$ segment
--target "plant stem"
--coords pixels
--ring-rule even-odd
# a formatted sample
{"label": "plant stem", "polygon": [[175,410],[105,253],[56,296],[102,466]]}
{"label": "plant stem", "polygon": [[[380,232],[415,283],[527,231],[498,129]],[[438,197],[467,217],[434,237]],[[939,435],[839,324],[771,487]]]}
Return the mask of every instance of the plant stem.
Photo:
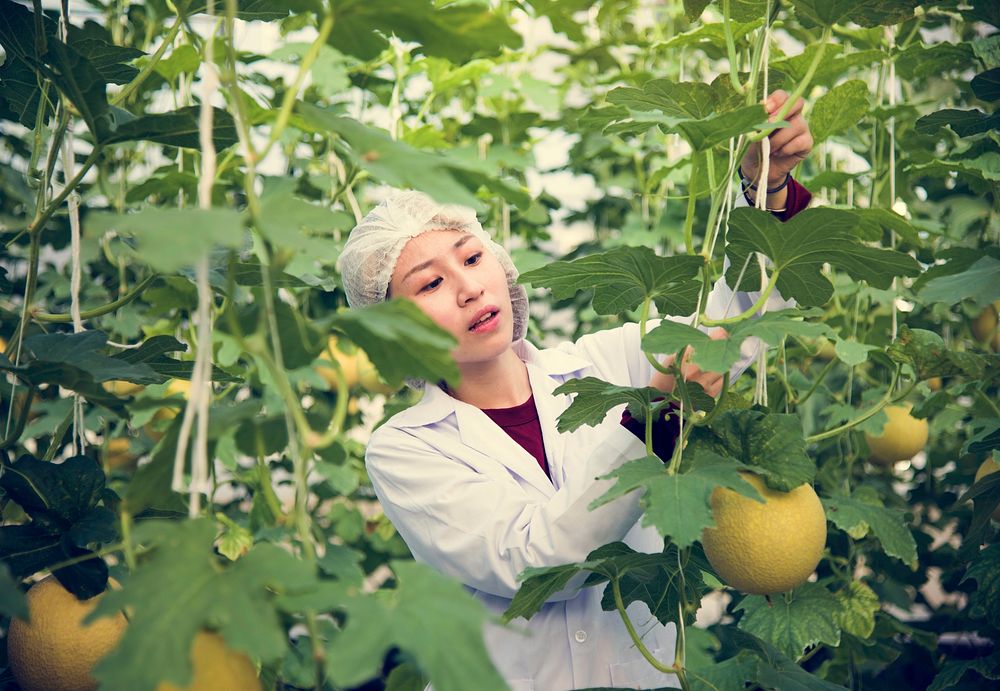
{"label": "plant stem", "polygon": [[796,405],[800,405],[809,399],[813,395],[827,375],[831,372],[837,361],[836,359],[831,359],[817,377],[810,388],[802,398],[795,401]]}
{"label": "plant stem", "polygon": [[[156,274],[152,274],[134,287],[129,293],[114,301],[93,309],[82,311],[80,315],[82,319],[90,319],[113,312],[138,298],[147,286],[160,276]],[[73,320],[70,314],[40,312],[35,311],[31,315],[33,319],[43,322],[56,323],[68,323]]]}
{"label": "plant stem", "polygon": [[665,665],[654,657],[638,635],[626,611],[621,592],[619,579],[613,578],[611,582],[615,605],[628,632],[636,647],[646,660],[657,670],[664,673],[675,673],[675,669]]}
{"label": "plant stem", "polygon": [[688,188],[688,200],[684,227],[685,249],[688,254],[694,254],[694,244],[693,231],[696,203],[696,196],[694,186],[695,179],[697,174],[700,152],[693,152],[691,162],[691,170]]}
{"label": "plant stem", "polygon": [[911,384],[904,392],[894,398],[892,394],[901,372],[901,365],[898,365],[894,373],[886,394],[874,405],[859,416],[839,426],[805,438],[807,443],[814,443],[835,436],[864,422],[872,417],[889,404],[904,399],[915,387],[915,383]]}
{"label": "plant stem", "polygon": [[[67,182],[63,190],[47,204],[45,208],[31,223],[27,229],[28,234],[36,235],[43,225],[52,216],[62,203],[77,186],[89,170],[96,162],[100,156],[102,149],[96,144],[73,178]],[[44,180],[42,184],[48,184]]]}
{"label": "plant stem", "polygon": [[738,92],[743,92],[744,86],[739,79],[738,62],[732,30],[730,15],[730,0],[723,0],[723,22],[729,65],[729,74],[730,80],[734,88]]}
{"label": "plant stem", "polygon": [[334,26],[334,15],[332,7],[328,7],[320,26],[317,37],[309,47],[303,57],[291,88],[285,92],[277,118],[272,128],[267,142],[262,150],[256,154],[257,160],[261,160],[267,155],[282,133],[287,125],[298,94],[302,84],[312,65],[318,57],[321,49],[325,44]]}
{"label": "plant stem", "polygon": [[757,301],[746,311],[736,316],[717,319],[710,319],[706,317],[702,317],[702,324],[708,326],[718,326],[740,322],[750,318],[758,312],[766,303],[775,288],[778,276],[780,275],[780,269],[776,269],[770,278],[765,289],[761,294]]}
{"label": "plant stem", "polygon": [[172,45],[183,24],[179,15],[164,37],[160,45],[143,67],[137,76],[109,100],[111,105],[119,105],[128,99],[152,73],[168,47]]}

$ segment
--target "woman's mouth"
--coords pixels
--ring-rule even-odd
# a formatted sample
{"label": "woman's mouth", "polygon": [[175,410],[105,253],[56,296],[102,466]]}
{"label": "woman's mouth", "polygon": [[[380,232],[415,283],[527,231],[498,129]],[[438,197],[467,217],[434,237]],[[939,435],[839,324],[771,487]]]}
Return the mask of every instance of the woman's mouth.
{"label": "woman's mouth", "polygon": [[484,333],[492,331],[496,329],[499,323],[499,310],[492,307],[484,310],[478,314],[468,330],[474,333]]}

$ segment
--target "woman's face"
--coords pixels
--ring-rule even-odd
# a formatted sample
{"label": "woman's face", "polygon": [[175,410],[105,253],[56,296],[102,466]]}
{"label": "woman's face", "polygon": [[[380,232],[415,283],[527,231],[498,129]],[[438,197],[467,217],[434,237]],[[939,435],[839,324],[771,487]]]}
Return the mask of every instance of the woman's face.
{"label": "woman's face", "polygon": [[506,275],[500,263],[476,236],[458,231],[427,231],[411,239],[402,250],[392,275],[389,292],[394,297],[410,298],[438,325],[453,335],[459,343],[452,354],[458,364],[481,363],[497,357],[511,346],[513,335],[513,314]]}

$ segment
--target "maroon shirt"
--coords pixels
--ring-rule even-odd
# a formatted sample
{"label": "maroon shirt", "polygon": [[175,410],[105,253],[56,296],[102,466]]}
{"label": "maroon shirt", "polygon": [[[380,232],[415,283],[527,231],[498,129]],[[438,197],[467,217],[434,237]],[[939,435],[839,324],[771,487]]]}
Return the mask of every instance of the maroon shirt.
{"label": "maroon shirt", "polygon": [[[510,408],[492,409],[483,409],[484,413],[513,439],[534,457],[547,476],[551,479],[544,448],[540,423],[532,394],[526,402]],[[679,423],[676,406],[672,404],[663,410],[653,424],[653,448],[656,455],[666,462],[670,460],[679,431]],[[794,179],[789,180],[785,211],[773,214],[781,221],[786,221],[799,212],[807,208],[811,200],[811,193]],[[622,416],[621,425],[630,431],[641,440],[645,440],[645,424],[631,416],[627,409]]]}
{"label": "maroon shirt", "polygon": [[533,393],[526,402],[511,408],[483,409],[484,413],[523,448],[534,457],[547,476],[551,479],[550,473],[545,454],[540,423],[534,400]]}

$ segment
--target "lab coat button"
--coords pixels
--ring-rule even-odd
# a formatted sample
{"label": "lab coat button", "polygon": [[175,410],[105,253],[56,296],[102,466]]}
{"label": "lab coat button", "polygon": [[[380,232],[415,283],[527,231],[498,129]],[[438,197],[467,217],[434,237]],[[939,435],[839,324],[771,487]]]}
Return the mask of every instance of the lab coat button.
{"label": "lab coat button", "polygon": [[579,643],[584,643],[587,639],[587,635],[586,631],[582,630],[575,631],[575,640]]}

